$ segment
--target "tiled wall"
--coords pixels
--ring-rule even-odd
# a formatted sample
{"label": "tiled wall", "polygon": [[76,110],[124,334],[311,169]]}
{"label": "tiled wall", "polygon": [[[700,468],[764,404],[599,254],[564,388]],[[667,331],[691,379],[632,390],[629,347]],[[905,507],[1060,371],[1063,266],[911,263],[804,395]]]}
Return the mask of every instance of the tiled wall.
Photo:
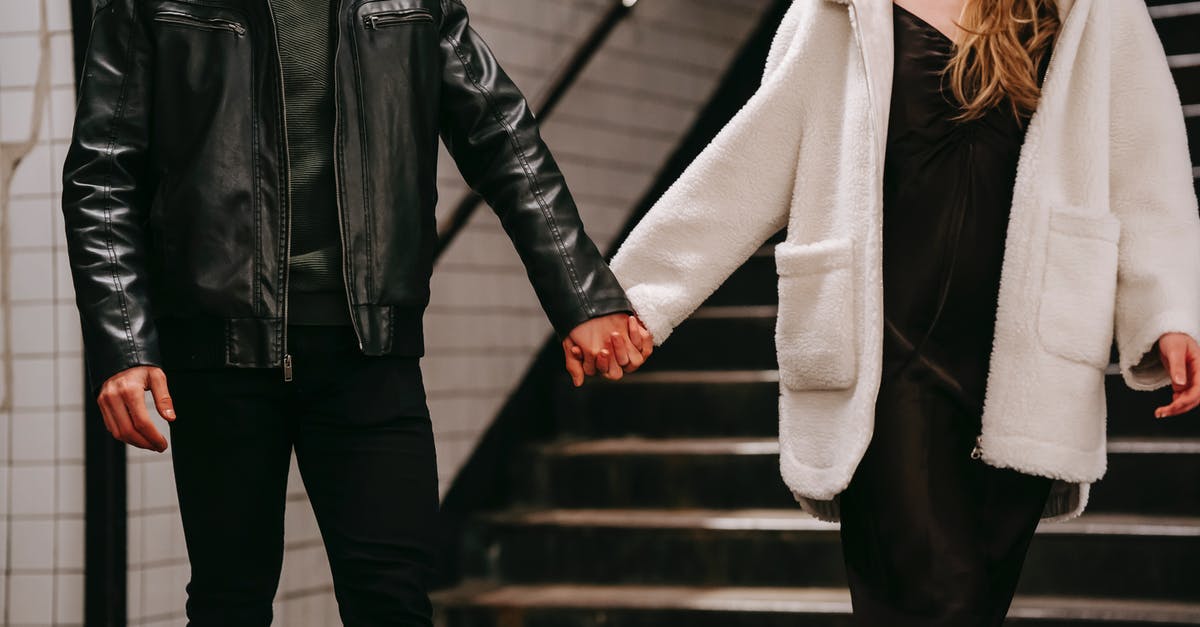
{"label": "tiled wall", "polygon": [[0,606],[4,625],[82,625],[84,475],[81,346],[66,263],[58,202],[61,166],[71,127],[74,96],[69,0],[9,0],[0,6],[0,171],[5,178],[0,190],[0,408],[0,558]]}
{"label": "tiled wall", "polygon": [[[590,235],[605,251],[711,93],[739,47],[770,4],[769,0],[642,0],[613,34],[543,128],[543,134],[565,173]],[[484,206],[435,269],[432,303],[427,318],[427,357],[423,363],[438,442],[441,488],[445,491],[536,352],[551,333],[520,262],[494,216]],[[505,67],[527,94],[534,97],[545,87],[555,66],[546,60],[563,58],[564,48],[579,39],[611,4],[608,0],[474,0],[469,2],[477,29],[491,42]],[[443,218],[460,201],[465,190],[452,161],[443,155],[440,181]]]}

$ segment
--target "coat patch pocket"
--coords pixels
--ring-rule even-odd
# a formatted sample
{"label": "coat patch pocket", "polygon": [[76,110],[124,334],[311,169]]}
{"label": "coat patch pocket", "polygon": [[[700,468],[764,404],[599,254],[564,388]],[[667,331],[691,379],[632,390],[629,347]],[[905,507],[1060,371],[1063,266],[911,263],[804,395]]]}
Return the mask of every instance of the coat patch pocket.
{"label": "coat patch pocket", "polygon": [[775,252],[779,283],[779,308],[775,335],[781,384],[791,390],[823,390],[844,389],[853,385],[856,374],[855,330],[857,325],[853,287],[853,245],[850,239],[831,239],[811,244],[798,245],[788,242],[778,244]]}
{"label": "coat patch pocket", "polygon": [[1110,214],[1094,215],[1055,210],[1051,216],[1038,321],[1038,334],[1043,347],[1055,355],[1098,368],[1105,368],[1108,364],[1113,340],[1120,222]]}

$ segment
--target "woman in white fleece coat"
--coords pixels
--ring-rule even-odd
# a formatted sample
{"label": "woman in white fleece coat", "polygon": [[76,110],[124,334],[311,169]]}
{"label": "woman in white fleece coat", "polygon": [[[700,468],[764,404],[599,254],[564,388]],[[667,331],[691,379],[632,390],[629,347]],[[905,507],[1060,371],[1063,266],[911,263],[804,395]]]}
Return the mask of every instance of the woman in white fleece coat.
{"label": "woman in white fleece coat", "polygon": [[[1200,226],[1179,99],[1144,1],[1125,0],[968,0],[963,11],[964,27],[1031,11],[1036,20],[1011,24],[1009,43],[1026,55],[1026,90],[984,98],[985,78],[947,95],[950,112],[935,120],[916,119],[910,104],[928,101],[928,58],[966,69],[981,55],[957,57],[971,41],[976,52],[999,36],[987,31],[956,43],[914,11],[952,3],[906,0],[914,12],[894,7],[891,0],[794,0],[773,42],[761,88],[636,228],[611,263],[643,323],[659,344],[772,235],[787,226],[787,240],[775,247],[779,276],[778,348],[782,476],[804,509],[821,519],[840,520],[856,615],[869,625],[999,625],[1008,607],[1027,544],[1039,519],[1062,520],[1079,514],[1106,465],[1104,376],[1114,338],[1125,383],[1142,391],[1174,383],[1177,397],[1160,415],[1185,412],[1200,400]],[[928,218],[929,247],[954,251],[933,276],[910,274],[923,266],[883,254],[885,247],[921,255],[920,245],[886,238]],[[996,215],[979,189],[1005,184],[1001,226],[985,231]],[[909,290],[933,295],[909,311],[887,310]],[[953,387],[972,367],[979,372],[978,399]],[[971,319],[971,307],[955,309],[955,299],[978,300],[989,296],[992,309]],[[938,187],[927,180],[939,168],[954,175]],[[1006,172],[995,168],[1015,136]],[[936,206],[923,214],[919,205],[927,192]],[[950,81],[934,71],[935,91]]]}

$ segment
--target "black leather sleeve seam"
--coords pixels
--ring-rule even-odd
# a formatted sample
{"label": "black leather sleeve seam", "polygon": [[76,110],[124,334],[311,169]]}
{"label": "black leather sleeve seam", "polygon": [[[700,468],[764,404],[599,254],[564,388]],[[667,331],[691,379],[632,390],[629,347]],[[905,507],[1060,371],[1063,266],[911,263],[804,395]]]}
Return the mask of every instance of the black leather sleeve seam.
{"label": "black leather sleeve seam", "polygon": [[108,165],[104,181],[105,195],[103,209],[105,228],[105,242],[110,264],[112,278],[121,308],[122,321],[128,345],[126,354],[136,358],[140,352],[133,334],[129,314],[127,298],[119,276],[119,266],[113,242],[112,219],[112,182],[115,165],[115,149],[118,138],[117,125],[125,117],[130,76],[129,66],[132,56],[132,38],[136,29],[131,26],[129,32],[125,37],[123,54],[125,63],[117,106],[110,123],[109,139],[105,154]]}
{"label": "black leather sleeve seam", "polygon": [[550,229],[559,252],[560,258],[566,267],[576,294],[585,310],[590,314],[593,309],[592,305],[580,282],[574,265],[567,252],[557,225],[529,164],[522,145],[516,134],[497,109],[490,93],[474,75],[461,49],[460,43],[447,34],[443,36],[450,43],[461,63],[467,76],[486,102],[493,116],[508,136],[515,155],[521,163],[532,192]]}

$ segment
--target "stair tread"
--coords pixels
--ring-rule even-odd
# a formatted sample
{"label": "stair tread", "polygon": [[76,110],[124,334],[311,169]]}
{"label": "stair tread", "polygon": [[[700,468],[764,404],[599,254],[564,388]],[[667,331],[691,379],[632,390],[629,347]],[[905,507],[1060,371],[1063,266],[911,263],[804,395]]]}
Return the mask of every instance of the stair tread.
{"label": "stair tread", "polygon": [[[839,529],[837,524],[816,519],[799,509],[675,509],[629,508],[579,509],[541,508],[537,509],[516,509],[482,514],[482,519],[493,523],[520,526],[548,525],[570,527],[642,528],[664,529],[704,529],[722,531],[833,531]],[[1040,524],[1038,534],[1069,535],[1073,534],[1178,537],[1200,537],[1200,517],[1111,513],[1084,513],[1072,520]]]}
{"label": "stair tread", "polygon": [[[704,437],[652,438],[632,436],[624,437],[555,441],[542,444],[537,448],[544,454],[563,456],[614,455],[779,455],[778,439],[774,437],[755,438],[751,437]],[[1108,449],[1110,454],[1179,454],[1200,455],[1200,438],[1142,437],[1122,437],[1108,438]]]}
{"label": "stair tread", "polygon": [[[843,588],[646,585],[608,585],[561,583],[538,585],[506,585],[481,582],[467,582],[461,586],[439,592],[434,596],[441,605],[467,605],[491,607],[625,609],[848,614],[851,610],[849,591]],[[1133,599],[1118,600],[1102,598],[1038,595],[1016,595],[1009,616],[1016,618],[1048,618],[1134,620],[1157,622],[1180,622],[1200,619],[1200,603]]]}
{"label": "stair tread", "polygon": [[1200,15],[1200,1],[1192,0],[1156,6],[1148,8],[1153,19],[1158,20],[1163,20],[1185,16]]}

